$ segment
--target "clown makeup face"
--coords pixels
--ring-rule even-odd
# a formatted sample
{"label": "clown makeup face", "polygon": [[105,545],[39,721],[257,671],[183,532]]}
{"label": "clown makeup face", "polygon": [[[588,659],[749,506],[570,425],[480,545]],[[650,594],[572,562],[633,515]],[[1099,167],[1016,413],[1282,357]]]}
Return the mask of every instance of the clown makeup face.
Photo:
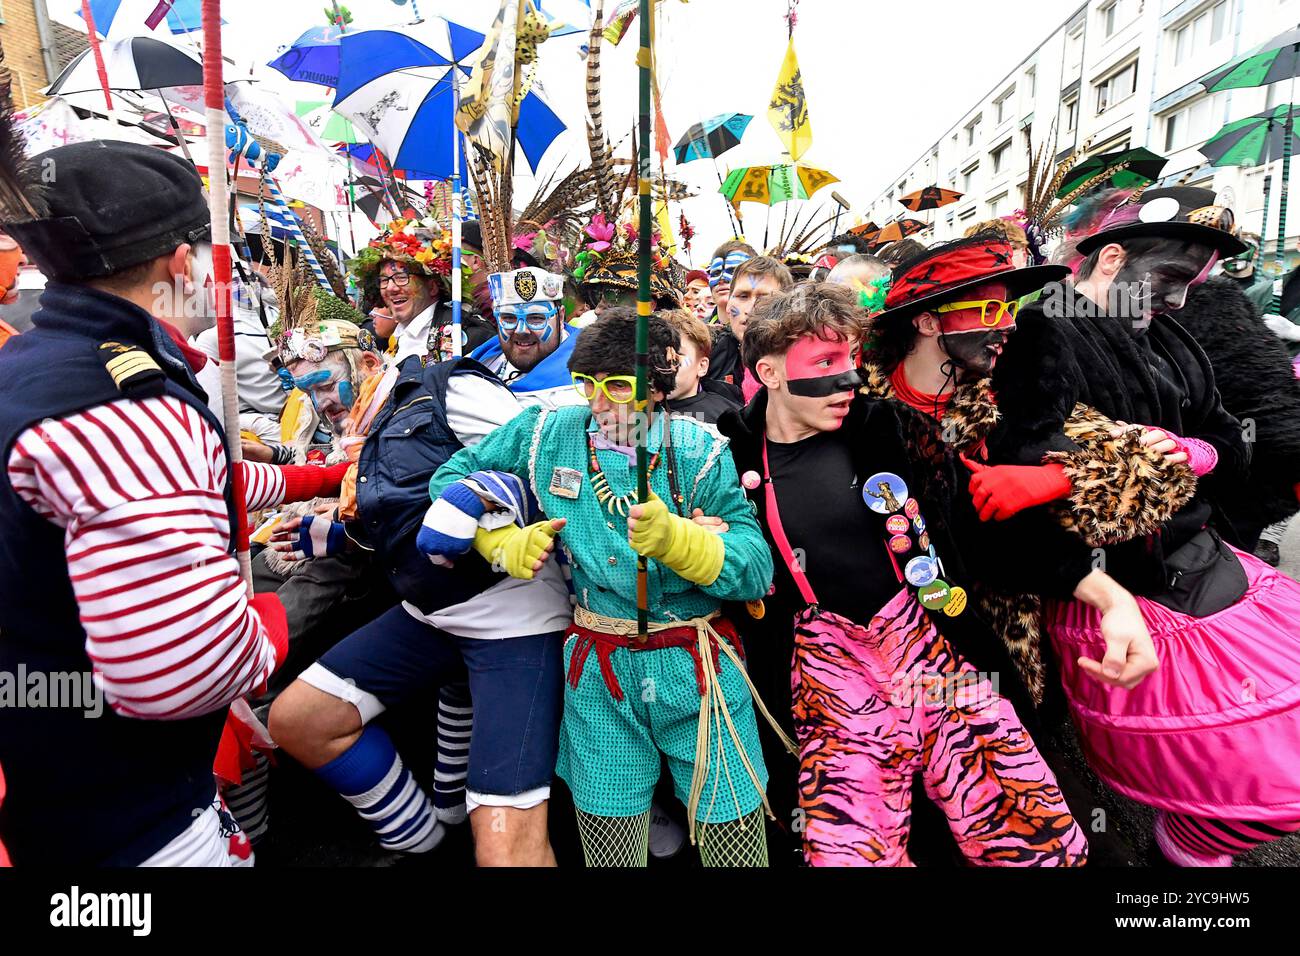
{"label": "clown makeup face", "polygon": [[708,315],[712,308],[713,300],[710,293],[707,281],[698,278],[691,281],[687,286],[684,303],[686,308],[690,310],[698,317],[702,319]]}
{"label": "clown makeup face", "polygon": [[380,265],[379,278],[379,293],[388,313],[399,325],[404,326],[436,302],[436,296],[432,280],[413,271],[410,264],[386,260]]}
{"label": "clown makeup face", "polygon": [[1151,249],[1128,256],[1114,278],[1115,295],[1122,299],[1127,298],[1128,314],[1140,321],[1134,323],[1134,330],[1140,333],[1146,329],[1152,317],[1178,311],[1184,306],[1189,291],[1204,282],[1218,258],[1218,253],[1209,247],[1172,241],[1158,243]]}
{"label": "clown makeup face", "polygon": [[[797,432],[810,434],[838,430],[848,415],[855,390],[862,384],[858,370],[858,342],[836,337],[826,339],[810,335],[796,341],[784,355],[759,362],[760,377],[769,389],[769,402],[779,408],[779,413]],[[770,362],[770,369],[762,368]]]}
{"label": "clown makeup face", "polygon": [[293,384],[308,395],[321,418],[336,435],[343,435],[349,413],[365,378],[379,370],[381,362],[374,353],[351,350],[357,356],[355,369],[348,359],[348,351],[330,351],[321,362],[298,360],[290,363],[281,373],[292,376]]}
{"label": "clown makeup face", "polygon": [[778,279],[771,275],[754,276],[746,275],[741,277],[727,299],[726,316],[731,329],[737,338],[743,341],[745,330],[756,305],[763,299],[782,291]]}
{"label": "clown makeup face", "polygon": [[528,373],[559,346],[564,317],[562,304],[543,300],[524,305],[508,305],[497,309],[498,336],[506,358],[514,368]]}
{"label": "clown makeup face", "polygon": [[938,338],[940,348],[956,368],[977,376],[984,376],[991,372],[1009,336],[1015,329],[1014,306],[1004,309],[997,303],[1006,301],[1007,289],[1003,283],[988,282],[961,293],[960,300],[950,304],[975,303],[996,300],[987,304],[930,313],[936,317],[941,333]]}

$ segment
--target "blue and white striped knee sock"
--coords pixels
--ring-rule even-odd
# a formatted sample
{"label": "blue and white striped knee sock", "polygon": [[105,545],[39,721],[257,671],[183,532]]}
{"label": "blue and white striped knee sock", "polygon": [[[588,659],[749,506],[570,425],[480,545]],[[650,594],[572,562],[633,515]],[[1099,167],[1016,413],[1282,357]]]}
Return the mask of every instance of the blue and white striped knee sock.
{"label": "blue and white striped knee sock", "polygon": [[365,728],[356,743],[333,761],[315,770],[316,774],[341,794],[374,829],[381,845],[385,849],[415,853],[427,852],[436,847],[446,832],[435,817],[432,804],[403,763],[388,735],[379,726],[371,725]]}
{"label": "blue and white striped knee sock", "polygon": [[440,687],[438,704],[437,742],[433,800],[436,815],[440,821],[449,824],[460,824],[466,820],[465,787],[473,717],[472,702],[467,685],[457,684]]}

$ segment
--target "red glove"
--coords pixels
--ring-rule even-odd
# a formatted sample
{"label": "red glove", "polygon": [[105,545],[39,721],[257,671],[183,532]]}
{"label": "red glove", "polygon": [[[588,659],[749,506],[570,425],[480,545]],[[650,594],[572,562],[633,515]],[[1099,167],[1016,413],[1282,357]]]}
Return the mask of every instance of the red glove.
{"label": "red glove", "polygon": [[969,485],[974,505],[981,521],[1007,520],[1022,510],[1066,497],[1070,493],[1071,485],[1063,466],[1055,463],[1035,466],[1002,465],[994,466],[982,465],[962,455],[962,462],[973,472]]}
{"label": "red glove", "polygon": [[281,466],[281,471],[285,480],[284,503],[307,501],[320,497],[338,497],[344,476],[352,463],[345,461],[333,466],[321,467],[313,465]]}
{"label": "red glove", "polygon": [[249,601],[249,605],[259,617],[275,650],[277,668],[283,663],[287,655],[289,644],[289,630],[285,608],[276,593],[272,592],[255,594]]}

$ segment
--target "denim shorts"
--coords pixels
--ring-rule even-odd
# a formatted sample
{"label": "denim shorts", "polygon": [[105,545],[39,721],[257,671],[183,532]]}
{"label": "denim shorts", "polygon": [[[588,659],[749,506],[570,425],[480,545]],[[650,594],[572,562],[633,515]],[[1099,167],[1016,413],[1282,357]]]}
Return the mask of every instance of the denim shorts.
{"label": "denim shorts", "polygon": [[562,632],[492,640],[459,638],[420,620],[398,605],[342,641],[322,657],[317,664],[378,702],[379,707],[354,699],[365,720],[381,710],[427,693],[436,686],[468,680],[474,711],[466,787],[469,791],[492,795],[513,795],[549,786],[554,776],[563,698],[562,652]]}

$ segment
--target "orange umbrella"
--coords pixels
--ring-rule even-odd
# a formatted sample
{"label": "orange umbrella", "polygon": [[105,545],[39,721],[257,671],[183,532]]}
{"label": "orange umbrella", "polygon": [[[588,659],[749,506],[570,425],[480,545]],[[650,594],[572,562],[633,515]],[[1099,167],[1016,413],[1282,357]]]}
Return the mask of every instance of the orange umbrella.
{"label": "orange umbrella", "polygon": [[913,234],[929,228],[927,224],[915,219],[902,219],[886,224],[872,240],[873,244],[880,245],[888,242],[899,241]]}
{"label": "orange umbrella", "polygon": [[847,231],[851,234],[858,236],[869,241],[874,239],[874,234],[879,232],[880,227],[875,224],[873,220],[852,228]]}
{"label": "orange umbrella", "polygon": [[914,212],[938,208],[955,202],[962,198],[963,194],[955,191],[941,188],[936,185],[931,185],[899,198],[900,204]]}

